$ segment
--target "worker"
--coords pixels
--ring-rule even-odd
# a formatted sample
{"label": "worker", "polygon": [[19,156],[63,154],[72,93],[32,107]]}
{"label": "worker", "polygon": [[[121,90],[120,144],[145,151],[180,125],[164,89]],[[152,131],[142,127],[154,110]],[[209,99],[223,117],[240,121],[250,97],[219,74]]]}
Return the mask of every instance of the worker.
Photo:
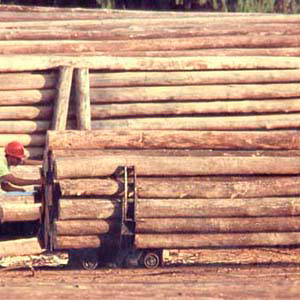
{"label": "worker", "polygon": [[25,179],[14,176],[10,171],[10,166],[15,166],[29,164],[40,164],[42,161],[35,161],[29,160],[31,161],[25,159],[25,153],[24,148],[22,144],[16,141],[12,141],[6,145],[5,150],[5,156],[0,156],[0,179],[1,189],[6,192],[25,192],[25,189],[19,187],[30,185],[42,185],[42,178],[36,179]]}

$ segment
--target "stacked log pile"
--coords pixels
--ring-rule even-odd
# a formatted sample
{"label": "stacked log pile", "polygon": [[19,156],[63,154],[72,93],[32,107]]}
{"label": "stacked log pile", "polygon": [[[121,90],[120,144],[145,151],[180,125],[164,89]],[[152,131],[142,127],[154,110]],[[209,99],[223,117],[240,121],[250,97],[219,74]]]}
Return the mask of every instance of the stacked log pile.
{"label": "stacked log pile", "polygon": [[[137,193],[138,199],[136,204],[135,247],[142,248],[232,248],[294,246],[299,244],[300,230],[298,219],[300,203],[299,192],[299,145],[292,150],[277,142],[277,150],[271,150],[267,142],[261,146],[252,140],[248,140],[249,146],[244,146],[244,150],[226,151],[222,150],[203,150],[199,147],[193,150],[173,149],[174,145],[165,138],[161,139],[156,130],[103,130],[86,132],[70,131],[62,132],[48,131],[47,147],[51,152],[51,169],[56,182],[59,186],[61,195],[58,201],[58,218],[54,223],[54,243],[57,248],[94,247],[99,246],[99,234],[111,233],[112,228],[117,228],[121,213],[120,198],[120,191],[114,176],[118,167],[135,165],[137,176]],[[179,130],[170,130],[165,133],[174,136],[179,145],[181,140],[187,142],[189,137]],[[278,137],[282,134],[287,138],[290,134],[299,135],[296,130],[290,131],[278,131]],[[221,139],[225,142],[227,136],[225,132]],[[256,150],[250,150],[255,144]],[[151,139],[143,138],[150,135]],[[232,138],[231,143],[236,143]]]}

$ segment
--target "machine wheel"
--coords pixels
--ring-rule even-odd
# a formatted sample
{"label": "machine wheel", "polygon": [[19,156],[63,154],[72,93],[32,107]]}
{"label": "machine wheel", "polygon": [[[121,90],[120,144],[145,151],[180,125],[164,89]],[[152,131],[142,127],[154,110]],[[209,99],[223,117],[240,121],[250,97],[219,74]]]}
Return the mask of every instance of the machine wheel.
{"label": "machine wheel", "polygon": [[98,258],[97,253],[96,253],[93,251],[89,252],[88,250],[86,253],[85,252],[81,258],[81,265],[83,269],[88,270],[94,270],[98,267],[99,261],[98,263]]}
{"label": "machine wheel", "polygon": [[148,268],[149,269],[153,269],[157,268],[160,264],[161,260],[159,254],[158,254],[154,252],[147,252],[143,257],[142,264],[143,262],[144,267]]}

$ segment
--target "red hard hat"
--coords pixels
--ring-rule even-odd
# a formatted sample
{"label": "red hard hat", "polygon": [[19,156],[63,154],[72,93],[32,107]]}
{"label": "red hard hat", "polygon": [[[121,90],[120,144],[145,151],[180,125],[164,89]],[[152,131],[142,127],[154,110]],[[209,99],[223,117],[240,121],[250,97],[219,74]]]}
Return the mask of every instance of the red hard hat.
{"label": "red hard hat", "polygon": [[19,158],[21,159],[25,157],[24,150],[24,148],[22,144],[16,141],[15,141],[8,143],[5,148],[5,154],[14,157]]}

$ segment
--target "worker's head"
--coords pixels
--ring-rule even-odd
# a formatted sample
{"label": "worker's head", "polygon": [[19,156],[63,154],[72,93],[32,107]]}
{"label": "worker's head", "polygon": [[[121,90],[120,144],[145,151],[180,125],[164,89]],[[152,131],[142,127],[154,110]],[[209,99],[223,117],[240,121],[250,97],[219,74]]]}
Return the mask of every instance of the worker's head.
{"label": "worker's head", "polygon": [[25,153],[24,148],[22,144],[16,141],[11,141],[13,142],[8,143],[5,148],[5,154],[9,165],[19,165],[25,156],[24,151]]}

